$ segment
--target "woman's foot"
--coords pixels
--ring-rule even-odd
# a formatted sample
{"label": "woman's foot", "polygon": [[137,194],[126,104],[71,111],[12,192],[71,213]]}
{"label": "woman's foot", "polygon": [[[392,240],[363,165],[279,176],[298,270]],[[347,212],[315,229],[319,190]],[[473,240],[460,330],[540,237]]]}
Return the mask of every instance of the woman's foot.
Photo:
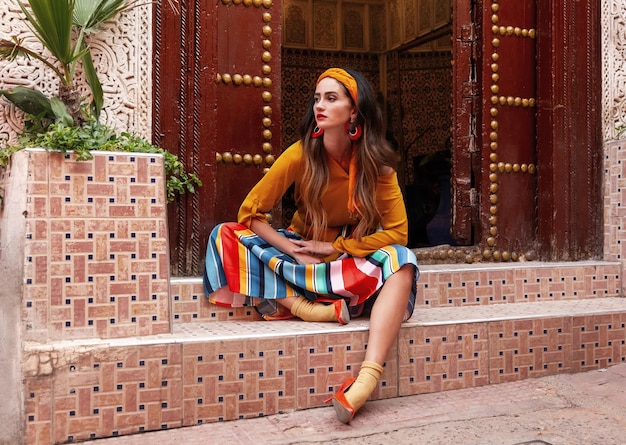
{"label": "woman's foot", "polygon": [[350,313],[345,299],[331,300],[322,300],[331,304],[325,304],[321,302],[312,302],[303,297],[297,297],[291,307],[291,313],[305,321],[322,322],[328,322],[335,321],[341,324],[347,324],[350,320]]}
{"label": "woman's foot", "polygon": [[383,371],[383,367],[374,362],[364,361],[362,364],[357,378],[351,378],[345,381],[332,399],[333,404],[337,417],[341,422],[346,424],[350,422],[356,413],[365,403],[375,388]]}

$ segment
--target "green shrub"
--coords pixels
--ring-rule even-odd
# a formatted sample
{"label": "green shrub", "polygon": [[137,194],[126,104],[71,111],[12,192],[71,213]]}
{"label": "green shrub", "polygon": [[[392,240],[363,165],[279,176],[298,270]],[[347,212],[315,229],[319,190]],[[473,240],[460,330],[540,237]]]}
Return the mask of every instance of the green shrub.
{"label": "green shrub", "polygon": [[179,160],[177,156],[160,147],[154,145],[141,137],[124,132],[118,134],[108,126],[91,121],[79,127],[66,125],[60,122],[51,124],[43,133],[32,132],[24,133],[20,139],[19,145],[4,148],[0,148],[0,165],[7,165],[13,152],[29,147],[39,147],[64,153],[71,151],[75,154],[78,160],[88,160],[93,158],[92,151],[110,151],[157,154],[163,155],[166,180],[167,199],[170,203],[179,195],[189,192],[193,193],[202,183],[196,174],[186,172],[184,166]]}

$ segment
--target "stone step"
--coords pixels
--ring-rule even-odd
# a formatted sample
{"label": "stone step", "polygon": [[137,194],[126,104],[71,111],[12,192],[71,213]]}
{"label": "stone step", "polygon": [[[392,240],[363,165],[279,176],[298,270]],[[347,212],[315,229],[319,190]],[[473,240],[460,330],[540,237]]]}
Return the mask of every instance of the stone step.
{"label": "stone step", "polygon": [[[466,265],[428,265],[420,267],[421,275],[417,283],[416,307],[430,308],[453,307],[532,302],[603,298],[622,294],[621,263],[604,261],[583,261],[554,263],[537,262],[515,263],[493,263]],[[181,323],[245,320],[256,320],[261,319],[253,308],[226,308],[207,304],[201,278],[172,278],[170,282],[171,308],[173,324]]]}
{"label": "stone step", "polygon": [[[308,323],[294,320],[273,322],[238,320],[215,322],[174,323],[172,333],[121,339],[68,340],[44,344],[27,343],[24,348],[27,433],[27,443],[55,443],[128,434],[144,431],[255,417],[321,406],[345,378],[355,375],[367,347],[368,319],[357,319],[344,326],[332,323]],[[570,373],[602,368],[626,361],[626,299],[619,297],[441,307],[419,307],[410,320],[403,325],[397,341],[388,358],[381,381],[371,398],[379,399],[479,386],[561,373]]]}

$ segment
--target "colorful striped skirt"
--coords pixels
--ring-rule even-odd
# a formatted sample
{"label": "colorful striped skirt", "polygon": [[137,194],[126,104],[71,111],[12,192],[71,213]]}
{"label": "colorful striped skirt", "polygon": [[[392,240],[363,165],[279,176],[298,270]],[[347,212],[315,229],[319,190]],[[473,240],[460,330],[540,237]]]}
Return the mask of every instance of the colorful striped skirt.
{"label": "colorful striped skirt", "polygon": [[[412,315],[415,302],[415,283],[419,275],[416,258],[411,249],[398,245],[386,246],[363,258],[343,254],[333,261],[316,264],[298,264],[294,259],[273,247],[245,226],[237,223],[224,223],[215,227],[209,237],[203,281],[209,301],[217,305],[233,307],[254,306],[264,319],[286,319],[292,317],[291,313],[275,300],[288,297],[303,296],[310,300],[345,298],[349,306],[352,316],[359,316],[367,300],[377,295],[386,279],[407,263],[414,266],[416,276],[409,298],[405,319]],[[301,239],[294,231],[279,229],[279,233],[288,238]]]}

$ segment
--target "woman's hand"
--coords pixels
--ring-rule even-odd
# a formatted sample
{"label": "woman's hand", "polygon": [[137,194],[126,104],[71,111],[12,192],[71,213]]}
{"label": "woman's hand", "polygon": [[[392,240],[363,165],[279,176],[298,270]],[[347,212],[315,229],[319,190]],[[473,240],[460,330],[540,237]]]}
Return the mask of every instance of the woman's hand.
{"label": "woman's hand", "polygon": [[307,241],[303,240],[298,240],[290,239],[291,243],[297,246],[293,251],[296,254],[306,254],[310,256],[322,258],[337,253],[337,252],[332,245],[332,243],[328,242],[315,241],[311,240]]}
{"label": "woman's hand", "polygon": [[291,255],[296,259],[296,260],[298,264],[317,264],[323,262],[322,258],[315,256],[303,253],[295,253]]}

